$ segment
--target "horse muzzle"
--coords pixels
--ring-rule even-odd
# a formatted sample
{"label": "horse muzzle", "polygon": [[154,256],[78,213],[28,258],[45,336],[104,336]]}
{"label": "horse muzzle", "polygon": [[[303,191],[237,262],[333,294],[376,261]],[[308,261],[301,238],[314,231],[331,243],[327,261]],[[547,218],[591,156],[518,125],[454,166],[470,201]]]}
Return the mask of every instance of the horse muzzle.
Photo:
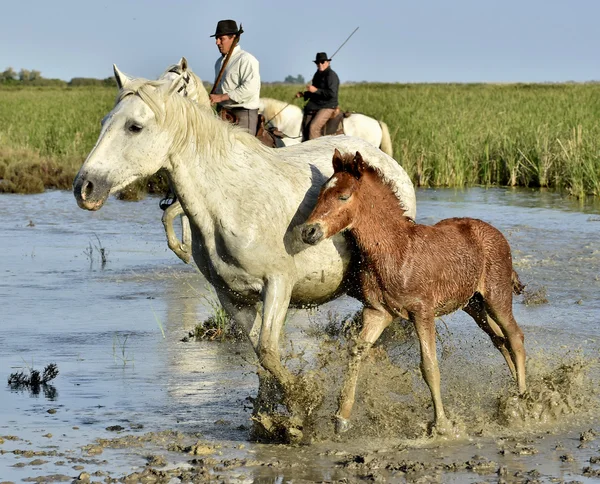
{"label": "horse muzzle", "polygon": [[80,173],[75,179],[73,185],[73,190],[75,198],[79,207],[88,210],[95,211],[101,208],[108,197],[110,190],[106,183],[96,182]]}
{"label": "horse muzzle", "polygon": [[302,240],[306,243],[311,245],[315,245],[320,242],[323,238],[324,234],[320,224],[318,222],[313,224],[304,224],[301,229]]}

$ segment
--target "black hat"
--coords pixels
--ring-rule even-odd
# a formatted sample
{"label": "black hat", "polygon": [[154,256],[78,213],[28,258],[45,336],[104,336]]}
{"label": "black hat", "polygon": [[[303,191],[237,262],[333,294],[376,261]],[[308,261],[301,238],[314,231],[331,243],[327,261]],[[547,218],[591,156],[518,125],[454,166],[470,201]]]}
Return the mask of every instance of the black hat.
{"label": "black hat", "polygon": [[238,30],[237,23],[233,20],[220,20],[217,25],[216,29],[215,34],[209,37],[217,37],[223,35],[236,35],[241,32]]}
{"label": "black hat", "polygon": [[320,52],[316,54],[316,59],[312,62],[314,62],[317,64],[318,64],[324,61],[330,61],[332,60],[328,58],[326,53],[324,52]]}

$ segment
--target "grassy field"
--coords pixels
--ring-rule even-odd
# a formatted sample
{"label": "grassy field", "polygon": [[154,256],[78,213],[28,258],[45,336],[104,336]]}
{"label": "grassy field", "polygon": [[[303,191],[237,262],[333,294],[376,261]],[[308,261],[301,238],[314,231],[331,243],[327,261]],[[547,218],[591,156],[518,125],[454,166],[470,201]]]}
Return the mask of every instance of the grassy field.
{"label": "grassy field", "polygon": [[[458,186],[483,185],[545,187],[557,189],[579,198],[600,197],[600,84],[521,84],[499,85],[477,84],[367,84],[343,85],[340,91],[341,108],[364,113],[387,122],[393,140],[395,156],[418,186]],[[68,189],[78,168],[97,140],[101,119],[112,107],[116,93],[112,88],[31,88],[27,89],[0,89],[0,191],[34,193],[50,187]],[[287,85],[264,85],[260,95],[290,101],[299,86]]]}

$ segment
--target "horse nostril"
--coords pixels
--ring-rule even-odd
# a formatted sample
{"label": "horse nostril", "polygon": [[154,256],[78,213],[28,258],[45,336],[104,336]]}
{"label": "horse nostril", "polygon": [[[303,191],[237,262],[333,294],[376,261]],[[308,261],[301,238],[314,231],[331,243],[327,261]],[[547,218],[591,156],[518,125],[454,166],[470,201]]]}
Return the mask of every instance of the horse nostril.
{"label": "horse nostril", "polygon": [[305,243],[314,244],[318,242],[322,235],[322,232],[318,224],[314,224],[306,226],[302,229],[302,238]]}
{"label": "horse nostril", "polygon": [[94,188],[94,184],[90,181],[85,181],[81,191],[81,197],[84,201],[92,195]]}

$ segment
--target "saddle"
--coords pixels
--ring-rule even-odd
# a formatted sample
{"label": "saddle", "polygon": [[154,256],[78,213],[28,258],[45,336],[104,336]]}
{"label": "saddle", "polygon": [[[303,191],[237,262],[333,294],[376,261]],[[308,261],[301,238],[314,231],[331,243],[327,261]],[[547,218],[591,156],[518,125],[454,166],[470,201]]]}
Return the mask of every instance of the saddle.
{"label": "saddle", "polygon": [[[265,116],[259,113],[257,123],[256,137],[265,145],[269,147],[276,148],[276,138],[282,139],[284,134],[275,128],[265,128]],[[221,118],[222,119],[232,124],[238,124],[238,119],[236,115],[228,109],[222,108],[219,113]]]}
{"label": "saddle", "polygon": [[235,114],[231,111],[225,108],[221,108],[219,112],[221,119],[230,123],[236,125],[238,124],[239,120]]}
{"label": "saddle", "polygon": [[269,128],[265,128],[265,119],[264,115],[259,113],[258,115],[257,130],[256,138],[257,138],[265,145],[272,148],[276,148],[276,140],[284,138],[284,134],[280,131],[273,127]]}
{"label": "saddle", "polygon": [[348,117],[352,114],[351,112],[343,111],[338,107],[336,107],[330,118],[325,125],[323,129],[323,135],[337,135],[344,134],[343,119]]}

